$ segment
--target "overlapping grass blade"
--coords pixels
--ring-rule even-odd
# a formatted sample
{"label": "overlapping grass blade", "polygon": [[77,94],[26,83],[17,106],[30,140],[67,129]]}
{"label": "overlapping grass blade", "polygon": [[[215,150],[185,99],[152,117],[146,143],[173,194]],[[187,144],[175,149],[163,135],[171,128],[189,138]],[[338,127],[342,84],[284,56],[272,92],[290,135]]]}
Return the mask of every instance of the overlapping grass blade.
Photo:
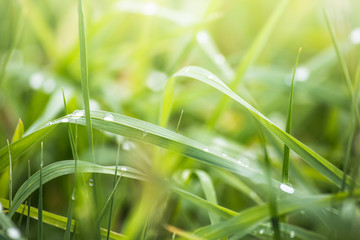
{"label": "overlapping grass blade", "polygon": [[[212,203],[216,205],[218,204],[217,201],[216,192],[214,186],[210,177],[206,172],[200,170],[196,170],[194,173],[196,174],[200,181],[200,183],[207,200]],[[220,222],[220,220],[219,216],[211,212],[209,212],[209,214],[210,220],[212,224],[215,224]]]}
{"label": "overlapping grass blade", "polygon": [[[10,145],[10,149],[12,156],[12,160],[13,162],[20,156],[24,153],[33,145],[45,137],[49,132],[55,128],[55,125],[51,126],[50,126],[43,128],[42,128],[26,136],[11,144]],[[4,171],[9,165],[9,159],[8,150],[7,146],[0,149],[0,172]]]}
{"label": "overlapping grass blade", "polygon": [[[239,238],[249,233],[255,229],[258,225],[269,220],[270,216],[267,211],[268,207],[268,202],[266,204],[249,208],[241,212],[234,217],[228,220],[215,225],[210,225],[206,227],[202,228],[195,232],[196,235],[208,239],[217,239],[235,234]],[[333,203],[342,201],[348,197],[348,193],[340,193],[336,194],[328,194],[296,199],[292,198],[282,199],[277,201],[278,211],[279,215],[286,214],[300,209],[306,207],[312,207],[317,208],[327,206]],[[358,196],[359,192],[356,193]]]}
{"label": "overlapping grass blade", "polygon": [[[291,134],[291,125],[293,106],[293,101],[294,83],[296,71],[296,70],[299,58],[301,52],[301,48],[300,48],[297,56],[293,73],[291,86],[290,93],[287,122],[286,125],[286,133]],[[289,163],[290,154],[290,150],[289,148],[285,143],[284,148],[284,154],[282,170],[282,182],[286,184],[289,180],[289,167],[290,161]]]}
{"label": "overlapping grass blade", "polygon": [[[57,162],[49,165],[43,168],[42,173],[42,183],[44,184],[51,180],[63,175],[72,174],[75,172],[74,165],[74,160],[65,160],[63,161]],[[18,207],[25,201],[27,197],[39,187],[40,172],[39,171],[32,175],[30,179],[24,182],[15,195],[13,201],[13,206],[9,212],[9,216],[12,216],[15,212]],[[88,162],[78,160],[78,167],[77,171],[80,173],[84,172],[91,172],[109,174],[114,174],[114,167],[108,166],[102,166]],[[127,171],[122,175],[125,177],[142,180],[147,178],[139,171],[130,167],[126,167]]]}
{"label": "overlapping grass blade", "polygon": [[[266,43],[270,37],[271,34],[275,28],[282,14],[290,1],[288,0],[284,0],[279,3],[275,10],[272,13],[269,19],[259,33],[256,38],[253,42],[241,63],[238,66],[235,72],[235,75],[233,79],[230,83],[230,89],[234,90],[240,83],[249,67],[254,63],[260,54]],[[207,125],[212,128],[215,125],[218,118],[225,109],[228,103],[228,99],[223,96],[216,108]]]}
{"label": "overlapping grass blade", "polygon": [[11,143],[12,141],[12,143],[16,141],[22,137],[24,133],[24,127],[23,123],[21,119],[19,119],[18,123],[14,132],[12,139]]}
{"label": "overlapping grass blade", "polygon": [[[63,216],[59,215],[46,211],[43,210],[43,222],[52,226],[65,230],[66,228],[67,222],[67,218]],[[25,208],[25,212],[27,212],[29,217],[37,220],[38,218],[38,209],[33,207],[28,208],[28,206],[21,203],[16,211],[16,212],[21,213]],[[111,231],[110,234],[110,239],[128,239],[125,235],[121,234]],[[6,199],[0,198],[0,203],[6,208],[8,208],[8,200]],[[71,220],[71,229],[72,233],[75,229],[76,224],[75,220]],[[107,230],[103,228],[101,228],[101,235],[105,237],[107,234]],[[2,223],[1,220],[0,223]]]}
{"label": "overlapping grass blade", "polygon": [[[26,235],[25,233],[26,238],[29,238],[30,228],[30,215],[31,199],[31,195],[30,193],[28,199],[28,203],[27,207],[28,209],[27,213],[26,230]],[[29,161],[28,159],[28,180],[30,179],[31,175],[30,159]]]}
{"label": "overlapping grass blade", "polygon": [[326,177],[332,182],[338,186],[342,185],[341,184],[343,172],[327,160],[301,142],[278,127],[271,121],[256,109],[235,93],[229,88],[219,79],[212,73],[202,68],[190,66],[182,69],[173,75],[176,77],[187,77],[199,80],[216,89],[237,102],[245,108],[259,122],[273,134],[279,138],[280,140],[301,157],[310,165]]}

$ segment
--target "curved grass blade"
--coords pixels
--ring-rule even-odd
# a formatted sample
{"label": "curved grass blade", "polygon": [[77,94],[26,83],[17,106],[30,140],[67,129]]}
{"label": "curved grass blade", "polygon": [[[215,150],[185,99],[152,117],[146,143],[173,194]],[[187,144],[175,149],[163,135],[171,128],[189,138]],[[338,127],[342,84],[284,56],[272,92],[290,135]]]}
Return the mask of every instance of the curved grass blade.
{"label": "curved grass blade", "polygon": [[[343,172],[327,160],[301,142],[278,127],[261,113],[256,109],[235,93],[213,74],[205,69],[198,67],[190,66],[182,69],[178,72],[174,74],[174,77],[187,77],[197,79],[218,90],[227,96],[231,98],[240,104],[259,122],[273,134],[279,138],[280,140],[301,157],[310,165],[336,185],[340,187]],[[351,181],[347,181],[348,184]]]}
{"label": "curved grass blade", "polygon": [[89,91],[88,74],[87,51],[86,38],[86,34],[84,18],[84,14],[82,0],[78,0],[78,9],[79,37],[80,55],[81,75],[81,79],[83,98],[85,110],[86,122],[87,131],[88,137],[88,141],[92,154],[92,159],[95,164],[94,146],[93,139],[93,134],[90,114]]}
{"label": "curved grass blade", "polygon": [[[196,170],[194,173],[196,174],[200,181],[200,183],[207,200],[212,203],[216,205],[218,205],[217,200],[215,189],[211,179],[209,175],[205,172],[200,170]],[[217,215],[211,212],[209,212],[209,216],[210,218],[211,224],[215,224],[220,222],[220,217]]]}
{"label": "curved grass blade", "polygon": [[[275,28],[282,14],[285,10],[287,6],[290,1],[288,0],[284,0],[279,3],[275,10],[272,13],[269,19],[259,33],[256,38],[253,42],[241,63],[238,66],[235,72],[235,75],[229,86],[231,90],[234,90],[239,84],[243,78],[247,70],[257,59],[269,38],[272,32]],[[228,98],[223,97],[220,101],[215,110],[208,123],[208,125],[210,128],[214,127],[218,118],[225,109],[228,103]]]}
{"label": "curved grass blade", "polygon": [[[57,162],[49,165],[43,168],[42,173],[42,185],[53,179],[64,175],[71,174],[75,173],[74,164],[74,160],[65,160],[63,161]],[[25,201],[27,197],[39,187],[40,172],[39,171],[31,176],[31,178],[24,182],[15,195],[13,201],[13,206],[9,212],[9,216],[12,216],[19,207],[21,203]],[[109,174],[114,174],[114,167],[110,166],[102,166],[88,162],[78,160],[78,167],[77,171],[80,173],[91,172]],[[145,180],[146,178],[144,174],[139,171],[135,169],[130,167],[126,167],[127,171],[123,173],[123,177],[126,177],[141,180]]]}
{"label": "curved grass blade", "polygon": [[[286,126],[286,133],[291,134],[291,124],[293,105],[293,99],[294,83],[296,71],[297,66],[299,58],[301,52],[301,48],[300,48],[297,56],[293,73],[291,86],[290,95],[289,105],[288,110],[288,114]],[[290,154],[290,150],[289,148],[285,143],[284,148],[284,153],[282,169],[282,182],[286,184],[288,183],[289,179],[289,167],[290,161],[289,163]]]}
{"label": "curved grass blade", "polygon": [[12,140],[12,143],[16,141],[22,137],[24,133],[24,127],[23,123],[21,119],[19,119],[18,123],[15,130]]}
{"label": "curved grass blade", "polygon": [[[239,237],[243,236],[249,233],[255,229],[258,225],[264,222],[269,220],[270,216],[267,211],[268,207],[269,207],[267,202],[266,204],[249,208],[241,212],[234,217],[228,220],[215,225],[210,225],[206,227],[202,228],[195,232],[196,235],[208,239],[218,239],[229,236],[235,234]],[[342,192],[344,193],[318,195],[310,197],[293,199],[288,198],[286,199],[282,199],[277,201],[278,211],[279,215],[286,214],[300,209],[304,207],[322,207],[327,206],[336,202],[340,202],[347,198],[349,194]],[[356,193],[359,195],[360,191]]]}
{"label": "curved grass blade", "polygon": [[[43,210],[43,222],[50,225],[64,230],[66,229],[67,219],[66,217],[49,212]],[[28,212],[27,216],[34,219],[38,220],[38,209],[33,207],[28,208],[28,206],[21,203],[19,207],[16,211],[17,213],[21,213],[24,209],[25,207],[25,212]],[[112,231],[111,233],[110,231],[110,239],[128,239],[125,235],[117,233]],[[0,198],[0,203],[6,208],[8,208],[8,200],[6,199]],[[76,224],[75,220],[71,220],[71,229],[72,233],[75,229]],[[103,228],[101,228],[101,234],[104,238],[107,234],[107,230]]]}

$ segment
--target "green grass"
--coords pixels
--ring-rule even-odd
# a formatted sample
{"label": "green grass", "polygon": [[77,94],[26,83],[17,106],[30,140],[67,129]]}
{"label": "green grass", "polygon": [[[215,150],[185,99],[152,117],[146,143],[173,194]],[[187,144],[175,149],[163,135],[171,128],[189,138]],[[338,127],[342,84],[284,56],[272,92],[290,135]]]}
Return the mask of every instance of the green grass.
{"label": "green grass", "polygon": [[0,239],[9,239],[303,239],[358,239],[360,221],[358,201],[360,197],[359,164],[359,131],[360,49],[357,41],[359,16],[352,10],[360,8],[360,2],[351,0],[347,4],[327,2],[276,0],[236,1],[205,0],[199,1],[93,1],[27,1],[0,1],[0,34],[3,38],[0,42],[0,187]]}

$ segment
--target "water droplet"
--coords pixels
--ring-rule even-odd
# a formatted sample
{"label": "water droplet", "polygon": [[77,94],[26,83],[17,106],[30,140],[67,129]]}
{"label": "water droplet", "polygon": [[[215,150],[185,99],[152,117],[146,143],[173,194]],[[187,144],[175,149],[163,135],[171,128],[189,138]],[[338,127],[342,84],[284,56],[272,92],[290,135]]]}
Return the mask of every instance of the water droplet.
{"label": "water droplet", "polygon": [[145,130],[142,131],[142,136],[145,137],[148,135],[148,132]]}
{"label": "water droplet", "polygon": [[349,38],[351,42],[351,43],[356,44],[354,45],[360,44],[360,28],[356,28],[350,33]]}
{"label": "water droplet", "polygon": [[189,72],[190,70],[191,69],[187,68],[186,67],[185,72]]}
{"label": "water droplet", "polygon": [[197,33],[196,38],[199,43],[204,44],[202,43],[207,43],[209,40],[209,36],[205,31],[201,31]]}
{"label": "water droplet", "polygon": [[76,119],[80,119],[80,117],[85,116],[85,111],[83,110],[75,110],[72,114],[73,119],[78,120]]}
{"label": "water droplet", "polygon": [[63,118],[65,119],[61,119],[62,124],[63,123],[65,123],[69,122],[69,119],[68,118]]}
{"label": "water droplet", "polygon": [[144,10],[144,14],[149,16],[152,15],[156,14],[156,13],[158,10],[158,5],[156,3],[152,2],[150,2],[146,3],[146,4],[143,10]]}
{"label": "water droplet", "polygon": [[45,126],[47,127],[52,125],[54,123],[52,122],[48,122],[48,124],[47,122]]}
{"label": "water droplet", "polygon": [[17,228],[11,227],[7,229],[7,235],[12,239],[19,239],[21,235],[20,234],[19,230]]}
{"label": "water droplet", "polygon": [[224,157],[227,157],[227,154],[225,153],[220,154]]}
{"label": "water droplet", "polygon": [[238,164],[244,167],[249,167],[249,160],[246,158],[243,157],[241,158],[237,161]]}
{"label": "water droplet", "polygon": [[204,148],[203,151],[208,152],[209,152],[209,149],[208,148]]}
{"label": "water droplet", "polygon": [[127,171],[127,168],[126,167],[121,167],[121,171],[125,171],[123,172]]}
{"label": "water droplet", "polygon": [[293,187],[283,183],[280,185],[280,189],[285,192],[291,194],[293,194],[295,191]]}
{"label": "water droplet", "polygon": [[112,114],[108,113],[107,112],[104,118],[105,121],[114,121],[114,118]]}
{"label": "water droplet", "polygon": [[75,190],[72,194],[71,198],[74,202],[76,199],[76,194]]}
{"label": "water droplet", "polygon": [[218,64],[222,64],[225,63],[225,57],[221,54],[216,54],[215,58],[215,62]]}
{"label": "water droplet", "polygon": [[310,75],[310,70],[309,72],[308,68],[304,67],[298,67],[296,70],[295,76],[295,80],[298,81],[303,82],[307,80],[308,80],[308,79]]}
{"label": "water droplet", "polygon": [[155,92],[158,92],[164,89],[165,86],[168,78],[167,75],[162,72],[158,71],[152,71],[148,76],[146,79],[146,86],[151,90]]}
{"label": "water droplet", "polygon": [[290,238],[294,238],[295,237],[295,233],[292,229],[292,231],[290,231]]}
{"label": "water droplet", "polygon": [[135,146],[133,142],[127,141],[123,143],[122,148],[123,150],[128,151],[134,148]]}
{"label": "water droplet", "polygon": [[54,79],[52,78],[50,78],[45,81],[44,82],[42,88],[44,91],[45,92],[49,94],[54,91],[55,87],[56,87],[56,83]]}
{"label": "water droplet", "polygon": [[90,102],[90,109],[93,110],[99,110],[100,109],[100,105],[96,100],[90,99],[89,104]]}
{"label": "water droplet", "polygon": [[43,74],[41,73],[36,73],[32,74],[29,80],[30,82],[30,87],[36,90],[40,89],[42,87],[44,80],[45,79]]}
{"label": "water droplet", "polygon": [[260,235],[264,234],[264,229],[260,229],[259,232]]}
{"label": "water droplet", "polygon": [[94,180],[93,179],[89,179],[89,183],[88,181],[90,187],[93,187],[94,185]]}
{"label": "water droplet", "polygon": [[209,80],[210,79],[214,79],[214,76],[212,75],[208,75]]}

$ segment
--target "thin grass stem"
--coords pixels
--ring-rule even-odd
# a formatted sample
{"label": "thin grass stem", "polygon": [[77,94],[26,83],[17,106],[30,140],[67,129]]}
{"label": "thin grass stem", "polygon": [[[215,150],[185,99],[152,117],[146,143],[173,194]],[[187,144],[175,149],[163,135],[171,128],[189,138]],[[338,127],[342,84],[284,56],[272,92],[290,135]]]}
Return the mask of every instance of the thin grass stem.
{"label": "thin grass stem", "polygon": [[38,213],[38,239],[43,240],[43,212],[42,214],[43,208],[43,184],[42,180],[43,176],[42,169],[43,171],[43,142],[41,142],[41,151],[40,164],[40,168],[39,187],[39,194]]}
{"label": "thin grass stem", "polygon": [[13,177],[12,170],[12,162],[10,146],[9,140],[7,139],[8,152],[9,156],[9,186],[8,184],[9,192],[9,209],[11,209],[12,205],[12,184],[13,180],[12,182]]}

